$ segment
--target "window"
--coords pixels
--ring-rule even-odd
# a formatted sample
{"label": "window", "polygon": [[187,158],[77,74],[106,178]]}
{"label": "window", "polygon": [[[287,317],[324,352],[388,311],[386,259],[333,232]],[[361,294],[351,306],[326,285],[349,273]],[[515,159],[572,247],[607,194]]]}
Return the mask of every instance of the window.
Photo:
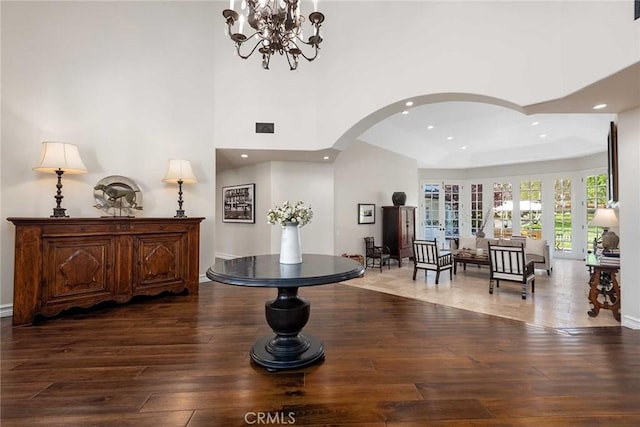
{"label": "window", "polygon": [[536,239],[541,239],[542,235],[541,212],[542,214],[541,193],[541,180],[533,180],[531,181],[521,181],[520,186],[520,234]]}
{"label": "window", "polygon": [[483,184],[471,184],[471,230],[474,235],[481,228],[484,219],[483,206]]}
{"label": "window", "polygon": [[554,226],[555,238],[554,243],[556,251],[565,252],[572,252],[572,227],[571,204],[571,180],[567,178],[560,178],[555,180],[554,189]]}
{"label": "window", "polygon": [[[587,225],[593,219],[596,209],[606,207],[607,203],[607,183],[606,174],[598,174],[600,175],[588,176],[586,178],[586,205]],[[593,242],[598,239],[599,239],[602,233],[602,228],[593,226],[587,226],[587,242]]]}
{"label": "window", "polygon": [[512,187],[511,183],[494,183],[493,187],[493,196],[494,202],[493,206],[494,214],[494,237],[502,237],[507,238],[512,236],[512,214],[513,208]]}

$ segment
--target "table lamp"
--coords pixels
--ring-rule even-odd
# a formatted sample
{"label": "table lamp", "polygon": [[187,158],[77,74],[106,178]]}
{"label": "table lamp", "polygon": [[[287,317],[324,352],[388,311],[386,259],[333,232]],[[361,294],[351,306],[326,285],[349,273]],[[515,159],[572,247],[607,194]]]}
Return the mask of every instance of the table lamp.
{"label": "table lamp", "polygon": [[71,174],[83,174],[88,172],[80,157],[77,145],[61,142],[43,142],[41,155],[39,163],[32,169],[39,172],[52,173],[57,174],[57,192],[55,196],[57,204],[53,211],[52,218],[61,218],[68,217],[65,213],[66,209],[61,207],[61,203],[64,196],[62,194],[62,185],[61,178],[64,173]]}
{"label": "table lamp", "polygon": [[182,194],[183,196],[182,187],[182,183],[196,183],[197,181],[192,169],[191,164],[189,160],[171,159],[169,162],[168,169],[163,181],[169,183],[176,183],[179,185],[178,198],[178,202],[179,208],[176,212],[175,218],[186,218],[185,212],[182,208],[183,202]]}
{"label": "table lamp", "polygon": [[618,248],[619,238],[613,231],[609,231],[609,228],[619,226],[617,215],[614,209],[610,208],[598,208],[593,218],[589,223],[590,226],[597,226],[603,228],[603,233],[601,238],[602,242],[602,246],[605,252]]}

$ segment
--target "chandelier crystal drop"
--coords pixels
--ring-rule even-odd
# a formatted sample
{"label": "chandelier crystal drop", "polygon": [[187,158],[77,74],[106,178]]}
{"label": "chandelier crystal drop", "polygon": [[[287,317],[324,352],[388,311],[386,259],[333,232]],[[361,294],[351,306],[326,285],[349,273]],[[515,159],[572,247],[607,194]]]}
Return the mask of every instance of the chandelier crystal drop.
{"label": "chandelier crystal drop", "polygon": [[[299,56],[309,61],[313,61],[317,57],[320,44],[323,40],[320,34],[320,27],[325,18],[323,14],[315,10],[317,6],[317,0],[313,0],[314,11],[309,14],[308,20],[312,26],[313,32],[305,42],[302,26],[305,19],[300,12],[300,6],[301,0],[242,0],[239,13],[234,10],[234,0],[230,0],[229,9],[225,9],[223,13],[227,26],[227,34],[235,44],[237,55],[244,59],[249,58],[256,50],[262,54],[262,67],[268,70],[271,57],[275,52],[286,56],[290,70],[297,70]],[[254,33],[247,37],[243,32],[243,27],[246,22]],[[240,52],[244,45],[250,46],[254,41],[255,43],[247,53]],[[312,50],[308,55],[303,52],[302,48]],[[234,27],[238,23],[237,33]]]}

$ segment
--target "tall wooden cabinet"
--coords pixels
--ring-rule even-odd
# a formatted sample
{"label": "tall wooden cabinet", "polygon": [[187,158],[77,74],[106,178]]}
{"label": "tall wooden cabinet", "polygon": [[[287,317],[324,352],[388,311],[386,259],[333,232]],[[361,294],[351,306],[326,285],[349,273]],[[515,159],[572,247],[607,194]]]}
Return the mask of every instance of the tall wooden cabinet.
{"label": "tall wooden cabinet", "polygon": [[383,206],[383,245],[390,247],[391,258],[397,259],[401,268],[402,258],[409,258],[413,256],[412,242],[415,236],[415,207],[409,206]]}
{"label": "tall wooden cabinet", "polygon": [[202,218],[8,218],[15,226],[15,255],[13,325],[31,324],[36,315],[52,316],[72,307],[89,307],[104,301],[125,302],[138,295],[155,295],[165,291],[179,293],[186,289],[190,293],[197,293],[199,280],[199,229]]}

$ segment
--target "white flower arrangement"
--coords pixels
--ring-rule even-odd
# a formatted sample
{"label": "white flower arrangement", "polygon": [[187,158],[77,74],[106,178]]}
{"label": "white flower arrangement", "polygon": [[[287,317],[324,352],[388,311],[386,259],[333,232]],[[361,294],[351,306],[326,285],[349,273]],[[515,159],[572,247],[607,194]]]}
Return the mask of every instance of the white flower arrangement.
{"label": "white flower arrangement", "polygon": [[281,206],[277,206],[273,209],[269,209],[267,213],[267,219],[268,223],[273,225],[278,224],[283,227],[289,223],[294,223],[301,227],[309,223],[313,216],[313,212],[311,206],[305,206],[303,201],[299,201],[293,206],[288,200]]}

